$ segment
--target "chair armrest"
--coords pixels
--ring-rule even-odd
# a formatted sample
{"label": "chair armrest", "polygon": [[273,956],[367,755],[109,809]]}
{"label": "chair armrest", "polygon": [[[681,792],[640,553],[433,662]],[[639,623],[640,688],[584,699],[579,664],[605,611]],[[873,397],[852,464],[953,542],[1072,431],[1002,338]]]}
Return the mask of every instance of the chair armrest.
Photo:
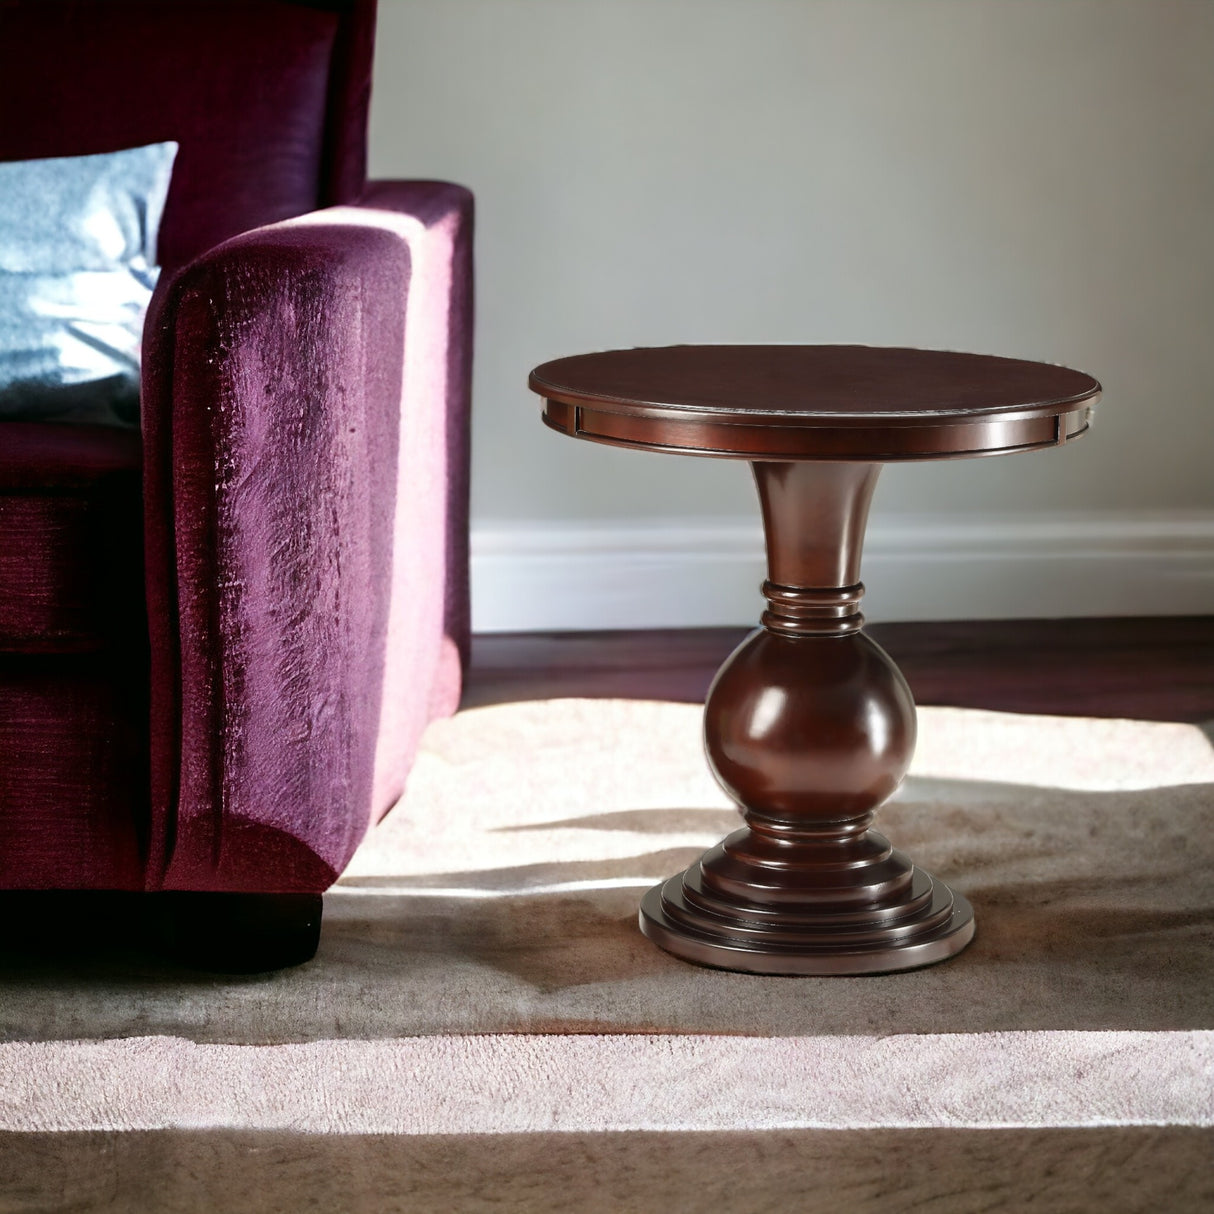
{"label": "chair armrest", "polygon": [[145,330],[143,403],[148,597],[152,654],[152,791],[148,888],[283,892],[323,890],[340,872],[369,825],[398,798],[421,731],[429,719],[456,706],[467,639],[467,427],[471,324],[471,197],[459,187],[436,183],[386,183],[372,187],[358,205],[333,208],[245,233],[208,252],[158,288]]}

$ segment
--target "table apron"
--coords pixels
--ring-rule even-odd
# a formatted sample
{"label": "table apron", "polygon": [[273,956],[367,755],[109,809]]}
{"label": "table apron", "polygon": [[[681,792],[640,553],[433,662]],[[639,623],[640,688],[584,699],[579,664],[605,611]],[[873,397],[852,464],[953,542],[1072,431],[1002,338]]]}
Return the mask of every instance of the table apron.
{"label": "table apron", "polygon": [[733,424],[703,418],[643,417],[599,410],[549,399],[545,403],[544,421],[549,427],[571,436],[624,447],[748,460],[865,460],[879,462],[946,459],[1000,454],[1056,446],[1082,435],[1088,428],[1091,409],[1089,404],[1045,416],[1001,415],[966,423],[885,426],[786,426]]}

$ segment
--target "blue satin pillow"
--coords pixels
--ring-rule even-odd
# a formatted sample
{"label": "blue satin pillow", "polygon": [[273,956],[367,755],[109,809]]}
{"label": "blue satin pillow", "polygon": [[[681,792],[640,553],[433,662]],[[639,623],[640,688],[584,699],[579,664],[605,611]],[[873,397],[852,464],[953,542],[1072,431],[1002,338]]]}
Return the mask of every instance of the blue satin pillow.
{"label": "blue satin pillow", "polygon": [[178,144],[168,142],[106,154],[0,163],[0,420],[65,421],[138,425],[139,358],[143,321],[157,277],[156,242]]}

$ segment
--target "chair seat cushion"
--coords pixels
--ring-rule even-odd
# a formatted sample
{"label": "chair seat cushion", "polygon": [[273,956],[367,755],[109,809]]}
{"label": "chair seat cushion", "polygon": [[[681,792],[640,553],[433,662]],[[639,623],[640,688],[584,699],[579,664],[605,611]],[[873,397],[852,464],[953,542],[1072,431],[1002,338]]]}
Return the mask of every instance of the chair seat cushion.
{"label": "chair seat cushion", "polygon": [[145,884],[142,833],[147,827],[147,669],[138,655],[104,653],[30,656],[0,653],[0,889],[141,889]]}
{"label": "chair seat cushion", "polygon": [[6,422],[0,430],[0,653],[69,653],[125,646],[146,635],[142,566],[141,435],[104,426]]}
{"label": "chair seat cushion", "polygon": [[13,422],[0,425],[0,888],[143,888],[143,863],[138,823],[146,820],[147,648],[142,566],[141,435],[105,426]]}

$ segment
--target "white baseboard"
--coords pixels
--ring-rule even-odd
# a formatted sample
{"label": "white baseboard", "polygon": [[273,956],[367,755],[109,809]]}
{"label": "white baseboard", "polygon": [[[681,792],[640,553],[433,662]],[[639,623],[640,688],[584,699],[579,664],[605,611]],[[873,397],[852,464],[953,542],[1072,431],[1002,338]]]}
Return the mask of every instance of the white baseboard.
{"label": "white baseboard", "polygon": [[[870,520],[861,574],[868,588],[864,610],[871,621],[1142,615],[1214,614],[1214,510],[1011,516],[922,514]],[[646,523],[523,523],[472,527],[473,627],[486,632],[747,625],[757,621],[764,568],[762,535],[756,520],[656,520]]]}

